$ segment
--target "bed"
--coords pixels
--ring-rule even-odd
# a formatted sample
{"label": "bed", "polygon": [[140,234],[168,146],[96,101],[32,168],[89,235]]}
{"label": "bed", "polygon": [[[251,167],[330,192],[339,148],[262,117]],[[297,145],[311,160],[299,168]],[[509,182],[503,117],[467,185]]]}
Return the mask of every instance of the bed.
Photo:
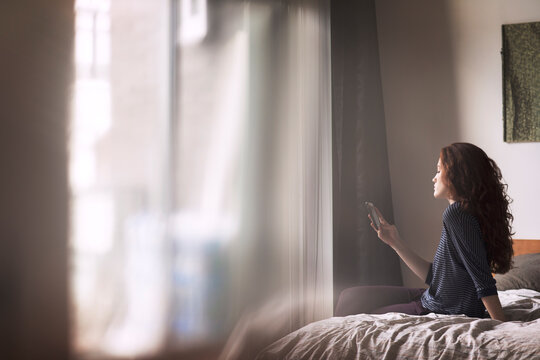
{"label": "bed", "polygon": [[[540,240],[514,240],[514,268],[506,274],[495,276],[501,302],[508,321],[502,322],[488,318],[484,319],[450,315],[430,314],[422,316],[415,316],[398,313],[391,313],[380,315],[361,314],[344,317],[334,317],[309,324],[295,331],[275,339],[267,338],[268,344],[250,354],[245,352],[236,358],[255,358],[259,360],[280,359],[540,359]],[[227,360],[235,357],[221,356]]]}
{"label": "bed", "polygon": [[310,324],[276,341],[264,349],[256,359],[264,359],[540,359],[540,292],[526,289],[500,291],[500,298],[506,315],[511,321],[503,323],[496,320],[432,314],[417,316],[395,313],[380,315],[354,315],[341,318],[335,317]]}

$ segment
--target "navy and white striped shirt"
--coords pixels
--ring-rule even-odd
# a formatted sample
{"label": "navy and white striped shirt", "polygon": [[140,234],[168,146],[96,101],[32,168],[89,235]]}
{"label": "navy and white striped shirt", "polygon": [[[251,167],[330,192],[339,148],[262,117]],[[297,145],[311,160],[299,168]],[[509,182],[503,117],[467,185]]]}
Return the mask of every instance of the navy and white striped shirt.
{"label": "navy and white striped shirt", "polygon": [[455,202],[447,207],[443,214],[443,227],[440,241],[433,261],[431,265],[425,283],[430,286],[423,294],[421,300],[423,307],[435,313],[448,314],[463,314],[473,317],[484,317],[485,308],[480,298],[497,294],[497,291],[487,258],[486,251],[480,227],[475,217],[462,209],[459,203]]}

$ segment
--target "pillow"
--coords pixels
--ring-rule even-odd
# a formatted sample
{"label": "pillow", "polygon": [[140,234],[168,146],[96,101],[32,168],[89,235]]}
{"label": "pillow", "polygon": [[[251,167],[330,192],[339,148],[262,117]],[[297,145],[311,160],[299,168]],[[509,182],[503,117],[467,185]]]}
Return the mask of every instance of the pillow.
{"label": "pillow", "polygon": [[504,274],[496,274],[494,277],[496,281],[496,286],[499,291],[513,289],[520,289],[522,288],[535,290],[540,292],[540,253],[533,254],[525,254],[514,257],[514,265],[511,270]]}

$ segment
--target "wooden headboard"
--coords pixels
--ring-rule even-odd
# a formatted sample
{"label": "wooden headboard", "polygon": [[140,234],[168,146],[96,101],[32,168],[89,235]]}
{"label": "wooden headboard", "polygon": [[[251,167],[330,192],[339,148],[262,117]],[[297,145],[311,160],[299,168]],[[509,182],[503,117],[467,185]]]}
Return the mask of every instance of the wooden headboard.
{"label": "wooden headboard", "polygon": [[514,256],[516,256],[524,254],[535,253],[540,253],[540,240],[538,239],[513,239],[513,244]]}

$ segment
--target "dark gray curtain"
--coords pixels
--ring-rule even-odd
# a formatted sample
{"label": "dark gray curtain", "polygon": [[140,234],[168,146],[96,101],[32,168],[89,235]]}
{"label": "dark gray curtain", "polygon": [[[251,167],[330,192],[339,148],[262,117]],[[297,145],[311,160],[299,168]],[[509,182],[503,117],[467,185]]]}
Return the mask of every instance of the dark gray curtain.
{"label": "dark gray curtain", "polygon": [[379,62],[374,0],[364,0],[352,2],[331,1],[332,84],[333,150],[333,205],[334,223],[333,236],[334,240],[333,251],[334,302],[344,288],[359,285],[402,285],[399,258],[391,248],[378,239],[376,234],[371,228],[363,205],[364,201],[372,201],[382,212],[388,221],[393,222],[392,201],[386,141],[386,135]]}

